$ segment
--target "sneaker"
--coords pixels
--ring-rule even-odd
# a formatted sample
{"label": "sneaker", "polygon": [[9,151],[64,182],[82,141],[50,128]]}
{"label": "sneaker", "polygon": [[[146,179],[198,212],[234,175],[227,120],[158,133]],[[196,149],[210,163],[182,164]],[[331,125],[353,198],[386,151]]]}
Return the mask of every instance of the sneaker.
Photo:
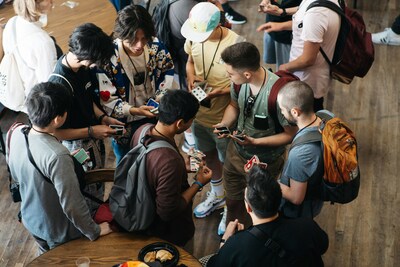
{"label": "sneaker", "polygon": [[221,197],[218,197],[213,191],[209,191],[208,193],[207,191],[207,198],[194,209],[194,213],[195,217],[199,218],[203,218],[207,216],[213,212],[215,210],[224,207],[225,203],[225,196]]}
{"label": "sneaker", "polygon": [[221,214],[222,214],[222,218],[219,224],[218,229],[218,235],[222,236],[225,232],[226,228],[226,222],[227,212],[227,208],[225,205],[224,210]]}
{"label": "sneaker", "polygon": [[229,8],[226,12],[225,10],[225,16],[229,23],[234,24],[243,24],[247,22],[247,18],[244,16],[238,13],[230,7]]}
{"label": "sneaker", "polygon": [[377,44],[396,45],[400,45],[400,34],[396,34],[391,28],[386,28],[384,31],[377,33],[372,34],[372,39],[373,43]]}
{"label": "sneaker", "polygon": [[184,138],[184,142],[181,148],[184,153],[188,153],[190,149],[195,148],[195,145],[193,144],[189,144],[187,140],[185,139]]}

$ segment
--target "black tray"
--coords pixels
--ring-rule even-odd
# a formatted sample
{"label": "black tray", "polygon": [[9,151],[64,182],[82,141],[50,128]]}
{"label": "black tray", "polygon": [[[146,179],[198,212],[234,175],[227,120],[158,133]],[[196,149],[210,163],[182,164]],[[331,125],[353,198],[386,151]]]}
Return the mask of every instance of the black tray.
{"label": "black tray", "polygon": [[138,255],[138,259],[141,261],[145,262],[147,264],[151,264],[144,261],[144,258],[147,253],[151,251],[157,251],[163,249],[168,251],[175,257],[171,260],[166,261],[162,263],[161,262],[161,266],[166,267],[175,267],[177,264],[179,260],[179,252],[176,247],[168,243],[162,242],[155,242],[157,243],[153,243],[146,246],[141,249]]}

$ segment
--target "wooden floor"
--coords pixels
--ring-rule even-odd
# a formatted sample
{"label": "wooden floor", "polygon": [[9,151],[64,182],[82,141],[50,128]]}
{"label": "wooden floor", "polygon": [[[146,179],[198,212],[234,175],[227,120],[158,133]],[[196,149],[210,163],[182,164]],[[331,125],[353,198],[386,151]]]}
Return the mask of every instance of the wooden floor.
{"label": "wooden floor", "polygon": [[[330,239],[330,246],[324,257],[325,265],[329,267],[344,266],[400,266],[400,180],[398,180],[400,160],[399,154],[400,146],[399,130],[400,122],[400,85],[400,47],[376,46],[376,57],[374,65],[365,79],[356,79],[349,87],[336,82],[327,99],[326,106],[336,114],[348,122],[356,134],[359,142],[362,179],[359,197],[353,203],[345,205],[326,205],[316,220],[328,234]],[[31,237],[15,219],[18,208],[17,204],[11,203],[8,190],[8,184],[4,159],[0,155],[0,266],[22,266],[34,257],[35,247]],[[78,16],[81,24],[99,14],[96,19],[110,33],[115,18],[111,15],[101,15],[101,8],[97,11],[92,10],[99,7],[100,3],[109,8],[105,0],[80,0],[81,5],[68,15],[56,17],[56,21],[49,19],[49,24],[67,25],[54,32],[62,47],[66,49],[66,41],[73,26],[70,21],[75,21],[74,16]],[[400,0],[358,0],[358,9],[362,14],[370,32],[379,31],[390,25],[400,11]],[[185,247],[197,257],[201,257],[217,250],[219,238],[216,233],[220,217],[219,211],[204,219],[195,219],[196,227],[195,241]],[[256,12],[259,0],[240,0],[230,4],[249,18],[248,24],[232,27],[236,32],[242,35],[262,49],[262,36],[254,30],[265,18]],[[0,11],[0,17],[10,17],[12,12],[8,6]],[[204,191],[196,196],[195,204],[206,197]],[[62,1],[55,1],[58,9]]]}

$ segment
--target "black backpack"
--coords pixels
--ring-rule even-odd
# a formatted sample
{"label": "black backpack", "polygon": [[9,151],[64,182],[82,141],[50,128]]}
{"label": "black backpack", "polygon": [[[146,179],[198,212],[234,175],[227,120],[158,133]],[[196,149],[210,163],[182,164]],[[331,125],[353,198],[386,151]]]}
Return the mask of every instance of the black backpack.
{"label": "black backpack", "polygon": [[115,172],[114,183],[110,193],[109,204],[111,212],[115,221],[124,229],[128,232],[145,230],[150,226],[154,219],[156,212],[155,202],[154,197],[151,193],[149,187],[146,172],[146,155],[151,151],[160,148],[169,148],[176,151],[174,147],[166,141],[162,140],[155,141],[146,146],[144,145],[145,141],[145,134],[152,125],[147,125],[141,131],[138,144],[125,155],[116,168]]}
{"label": "black backpack", "polygon": [[174,51],[171,39],[171,33],[169,21],[168,16],[169,6],[175,2],[180,0],[161,0],[158,5],[154,8],[153,12],[152,17],[154,24],[157,38],[162,42],[164,43],[170,53],[174,56],[176,55],[176,51]]}

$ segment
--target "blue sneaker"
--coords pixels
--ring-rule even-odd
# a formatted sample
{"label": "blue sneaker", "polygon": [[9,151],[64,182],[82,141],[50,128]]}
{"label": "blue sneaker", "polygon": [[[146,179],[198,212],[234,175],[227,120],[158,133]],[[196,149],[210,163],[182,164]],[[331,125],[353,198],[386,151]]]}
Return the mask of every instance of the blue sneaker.
{"label": "blue sneaker", "polygon": [[224,207],[225,203],[225,196],[217,196],[214,191],[211,191],[207,192],[207,197],[202,203],[198,204],[194,210],[194,213],[195,217],[199,218],[203,218],[207,216],[213,212],[215,210]]}
{"label": "blue sneaker", "polygon": [[224,206],[224,211],[220,214],[222,214],[222,217],[218,227],[218,235],[222,236],[225,233],[226,229],[226,222],[227,212],[227,208],[228,207]]}

